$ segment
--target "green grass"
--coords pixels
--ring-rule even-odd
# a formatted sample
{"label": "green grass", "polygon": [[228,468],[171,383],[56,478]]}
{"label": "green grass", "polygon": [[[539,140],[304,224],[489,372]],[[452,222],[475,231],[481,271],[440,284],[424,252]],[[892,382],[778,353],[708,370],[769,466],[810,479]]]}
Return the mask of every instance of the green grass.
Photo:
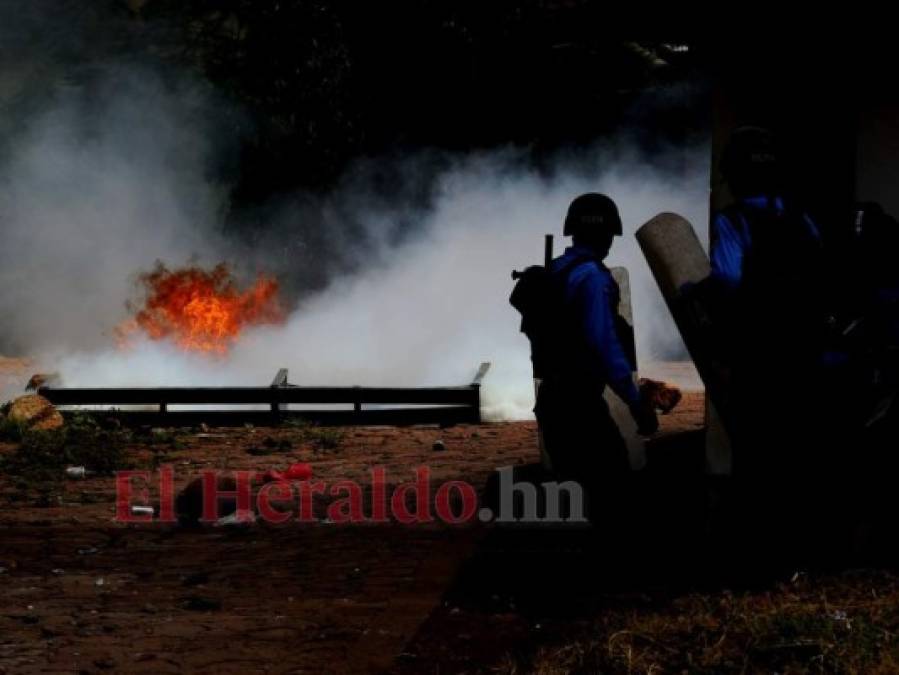
{"label": "green grass", "polygon": [[316,451],[325,451],[334,450],[340,447],[344,439],[344,433],[337,429],[325,427],[314,427],[306,431],[306,441],[311,443]]}
{"label": "green grass", "polygon": [[11,443],[20,443],[26,430],[21,423],[10,420],[4,416],[0,415],[0,441]]}
{"label": "green grass", "polygon": [[321,427],[301,418],[290,418],[284,422],[284,426],[297,431],[296,441],[300,444],[309,444],[313,446],[314,451],[326,451],[338,449],[342,445],[345,435],[343,431],[330,427]]}
{"label": "green grass", "polygon": [[131,464],[126,455],[126,444],[132,440],[130,432],[115,428],[104,428],[88,415],[73,415],[63,428],[52,430],[28,430],[5,427],[3,432],[7,438],[19,445],[16,451],[2,458],[0,468],[5,473],[29,483],[64,480],[66,466],[83,466],[88,470],[105,476],[117,470],[131,468]]}
{"label": "green grass", "polygon": [[140,438],[141,441],[155,450],[158,446],[163,446],[168,449],[173,450],[179,450],[186,447],[184,440],[185,432],[179,429],[173,429],[157,428],[150,430],[149,434]]}

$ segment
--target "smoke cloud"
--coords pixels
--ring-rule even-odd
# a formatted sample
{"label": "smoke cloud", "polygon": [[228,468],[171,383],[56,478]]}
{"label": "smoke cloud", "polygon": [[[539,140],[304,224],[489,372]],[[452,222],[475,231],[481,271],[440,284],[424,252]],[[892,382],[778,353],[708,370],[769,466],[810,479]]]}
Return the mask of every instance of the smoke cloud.
{"label": "smoke cloud", "polygon": [[[683,346],[633,238],[634,229],[661,210],[677,211],[701,228],[707,216],[708,156],[704,143],[644,155],[624,140],[557,157],[537,170],[521,148],[460,157],[431,153],[360,164],[330,196],[293,195],[272,203],[265,212],[266,224],[253,239],[226,237],[227,190],[209,179],[209,167],[221,150],[214,106],[196,85],[172,84],[141,70],[114,71],[89,90],[62,91],[4,141],[10,152],[2,164],[0,276],[3,350],[36,358],[42,370],[59,370],[68,386],[267,384],[278,368],[288,367],[294,384],[466,384],[482,360],[494,363],[485,383],[486,413],[494,418],[527,417],[534,400],[527,340],[518,331],[519,317],[508,303],[511,269],[541,263],[543,233],[559,233],[568,202],[583,191],[602,191],[616,199],[627,231],[614,247],[609,264],[626,266],[631,274],[640,362],[684,357]],[[128,351],[117,351],[111,329],[124,318],[136,275],[152,267],[157,259],[172,267],[192,260],[210,265],[225,260],[247,275],[261,269],[281,276],[293,308],[286,326],[250,330],[224,360],[186,354],[165,343],[140,342]]]}

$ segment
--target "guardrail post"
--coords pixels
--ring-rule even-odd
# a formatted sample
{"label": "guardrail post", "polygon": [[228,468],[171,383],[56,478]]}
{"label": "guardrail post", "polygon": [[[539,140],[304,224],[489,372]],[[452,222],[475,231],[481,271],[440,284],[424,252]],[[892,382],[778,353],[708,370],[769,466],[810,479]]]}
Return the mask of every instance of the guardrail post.
{"label": "guardrail post", "polygon": [[[471,384],[473,391],[473,399],[472,404],[473,408],[472,415],[472,423],[476,424],[480,424],[482,420],[481,413],[481,407],[480,390],[482,382],[491,367],[491,362],[482,362],[479,367]],[[549,238],[549,245],[551,248],[551,235],[547,235]]]}
{"label": "guardrail post", "polygon": [[[277,373],[271,384],[271,388],[274,389],[284,388],[288,386],[288,369],[284,368],[280,368]],[[273,416],[276,422],[280,422],[282,416],[281,414],[286,408],[286,404],[276,402],[272,402],[270,407]]]}

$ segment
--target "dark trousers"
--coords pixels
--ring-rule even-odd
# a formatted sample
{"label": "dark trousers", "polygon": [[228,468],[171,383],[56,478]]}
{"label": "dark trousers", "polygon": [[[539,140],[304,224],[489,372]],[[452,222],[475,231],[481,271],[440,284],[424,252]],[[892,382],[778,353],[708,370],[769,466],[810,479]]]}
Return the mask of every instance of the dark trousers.
{"label": "dark trousers", "polygon": [[[847,492],[851,482],[846,461],[853,453],[851,429],[847,416],[846,394],[858,396],[860,392],[847,390],[820,370],[798,358],[772,367],[773,359],[766,362],[752,362],[735,372],[733,383],[734,425],[732,436],[734,455],[734,474],[742,532],[747,536],[746,545],[754,553],[768,560],[778,559],[794,564],[820,560],[827,550],[839,548],[846,535]],[[789,382],[776,382],[768,377],[772,373],[788,373]]]}
{"label": "dark trousers", "polygon": [[572,480],[581,484],[587,498],[588,511],[592,519],[620,505],[620,497],[630,470],[626,444],[610,413],[601,388],[549,380],[542,383],[538,393],[535,412],[543,434],[545,448],[551,460],[554,472],[560,480]]}

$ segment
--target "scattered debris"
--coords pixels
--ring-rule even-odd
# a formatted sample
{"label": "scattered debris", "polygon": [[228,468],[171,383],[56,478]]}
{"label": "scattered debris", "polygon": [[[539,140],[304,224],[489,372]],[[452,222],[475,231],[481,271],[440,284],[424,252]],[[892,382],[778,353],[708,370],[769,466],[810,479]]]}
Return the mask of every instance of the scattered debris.
{"label": "scattered debris", "polygon": [[213,527],[230,527],[234,526],[238,527],[251,525],[255,523],[257,519],[256,515],[251,511],[234,511],[236,512],[218,519],[213,525]]}
{"label": "scattered debris", "polygon": [[93,472],[88,472],[84,466],[70,466],[65,469],[65,473],[68,478],[75,479],[82,479]]}

